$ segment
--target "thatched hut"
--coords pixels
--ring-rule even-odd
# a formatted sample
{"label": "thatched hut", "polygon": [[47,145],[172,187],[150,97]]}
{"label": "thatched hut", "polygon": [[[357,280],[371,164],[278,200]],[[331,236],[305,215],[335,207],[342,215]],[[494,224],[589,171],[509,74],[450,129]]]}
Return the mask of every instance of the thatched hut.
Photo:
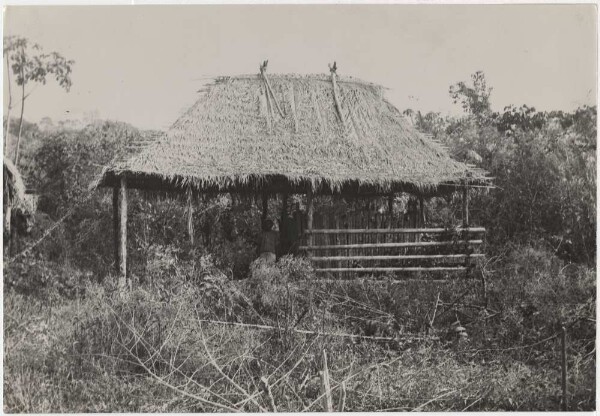
{"label": "thatched hut", "polygon": [[398,110],[384,98],[383,87],[353,78],[338,77],[333,68],[330,75],[266,75],[263,64],[260,74],[219,78],[202,90],[196,103],[175,122],[166,134],[130,158],[105,168],[98,185],[114,188],[115,210],[117,206],[117,190],[121,189],[121,271],[125,273],[124,258],[125,254],[126,188],[183,192],[283,194],[309,194],[308,217],[312,215],[312,195],[381,196],[404,192],[427,196],[456,191],[458,186],[487,183],[485,172],[452,159],[444,147],[414,129]]}
{"label": "thatched hut", "polygon": [[4,225],[3,238],[6,248],[10,247],[12,238],[15,236],[15,231],[23,233],[29,231],[31,227],[33,215],[35,211],[35,200],[32,195],[27,193],[26,186],[20,173],[11,160],[4,156],[3,163],[3,211]]}

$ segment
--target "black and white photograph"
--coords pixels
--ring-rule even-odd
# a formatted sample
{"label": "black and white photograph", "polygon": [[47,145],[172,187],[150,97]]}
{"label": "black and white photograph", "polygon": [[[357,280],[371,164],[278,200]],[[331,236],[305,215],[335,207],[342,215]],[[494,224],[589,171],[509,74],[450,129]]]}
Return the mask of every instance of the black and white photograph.
{"label": "black and white photograph", "polygon": [[598,3],[566,3],[276,3],[168,4],[9,4],[3,6],[3,160],[2,411],[6,413],[456,412],[596,411],[597,129]]}

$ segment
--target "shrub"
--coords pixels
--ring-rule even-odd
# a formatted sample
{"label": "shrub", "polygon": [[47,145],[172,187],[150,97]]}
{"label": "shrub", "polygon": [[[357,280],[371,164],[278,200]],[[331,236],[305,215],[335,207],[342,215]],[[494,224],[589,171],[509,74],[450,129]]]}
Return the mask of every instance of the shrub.
{"label": "shrub", "polygon": [[575,331],[577,337],[588,338],[595,333],[594,325],[580,321],[595,316],[596,288],[595,270],[582,265],[566,264],[544,247],[520,246],[513,249],[495,267],[488,277],[490,308],[500,310],[504,320],[498,327],[498,335],[508,343],[512,342],[538,339],[556,332],[562,324],[579,329]]}
{"label": "shrub", "polygon": [[4,270],[4,285],[5,289],[13,289],[23,294],[29,294],[37,297],[64,298],[71,299],[84,292],[84,286],[95,278],[91,272],[79,269],[69,264],[62,264],[51,261],[45,260],[42,255],[37,255],[29,254],[16,259],[10,263],[5,263]]}

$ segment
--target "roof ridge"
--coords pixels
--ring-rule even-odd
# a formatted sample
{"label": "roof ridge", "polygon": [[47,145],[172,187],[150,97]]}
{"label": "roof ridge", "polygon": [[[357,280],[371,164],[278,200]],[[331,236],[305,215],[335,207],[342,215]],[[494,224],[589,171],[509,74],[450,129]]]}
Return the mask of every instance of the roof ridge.
{"label": "roof ridge", "polygon": [[[286,79],[310,80],[331,82],[331,75],[324,73],[309,73],[305,74],[293,73],[269,73],[268,75],[269,79],[273,79],[277,80]],[[257,73],[255,74],[221,75],[209,78],[219,82],[224,82],[230,80],[261,80],[261,73]],[[380,88],[388,90],[389,88],[379,84],[371,82],[352,76],[337,75],[336,80],[338,82],[356,84]]]}

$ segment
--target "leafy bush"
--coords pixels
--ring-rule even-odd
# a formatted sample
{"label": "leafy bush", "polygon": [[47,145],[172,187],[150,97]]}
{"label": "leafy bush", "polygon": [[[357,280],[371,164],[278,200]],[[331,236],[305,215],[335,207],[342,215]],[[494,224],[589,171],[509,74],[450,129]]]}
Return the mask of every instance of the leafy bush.
{"label": "leafy bush", "polygon": [[[534,340],[557,331],[562,324],[569,325],[577,324],[579,320],[595,316],[596,282],[594,270],[582,266],[566,265],[552,253],[546,249],[531,247],[518,247],[511,251],[497,268],[489,277],[489,288],[490,308],[501,310],[507,321],[501,326],[505,338],[514,342],[518,339]],[[589,337],[595,330],[593,326],[587,325],[588,331],[577,331],[579,337]]]}
{"label": "leafy bush", "polygon": [[62,297],[71,299],[84,292],[84,288],[87,283],[95,279],[91,272],[82,270],[67,264],[61,264],[46,260],[40,255],[29,254],[21,257],[9,263],[5,263],[4,268],[4,285],[5,289],[14,289],[20,293],[45,298],[45,297],[58,298]]}

